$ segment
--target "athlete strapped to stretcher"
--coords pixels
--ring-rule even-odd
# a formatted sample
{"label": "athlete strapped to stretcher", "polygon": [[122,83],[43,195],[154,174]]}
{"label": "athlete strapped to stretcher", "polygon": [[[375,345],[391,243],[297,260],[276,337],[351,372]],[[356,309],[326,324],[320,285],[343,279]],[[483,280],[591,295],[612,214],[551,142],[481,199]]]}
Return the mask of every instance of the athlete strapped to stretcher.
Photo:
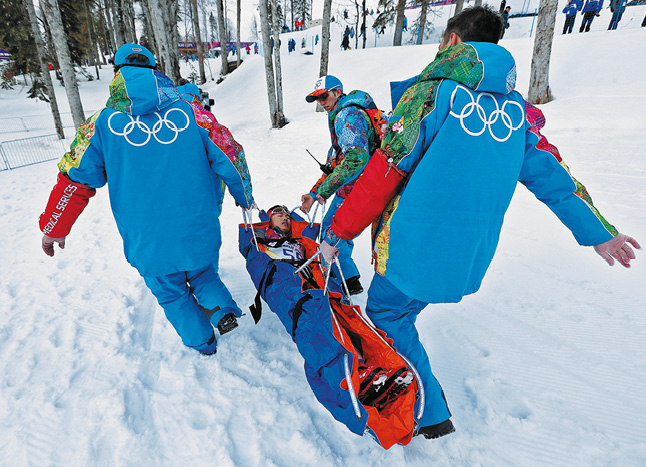
{"label": "athlete strapped to stretcher", "polygon": [[[315,241],[302,234],[304,229],[310,224],[304,221],[297,221],[292,224],[292,214],[285,205],[277,205],[270,208],[266,213],[270,220],[261,224],[254,229],[256,243],[262,251],[276,261],[291,263],[295,268],[301,266],[307,259],[316,254],[318,245]],[[368,364],[360,355],[359,360],[359,375],[360,385],[358,393],[359,401],[364,405],[372,406],[381,409],[393,400],[407,388],[414,378],[413,372],[407,367],[385,369],[377,365]],[[313,262],[300,272],[303,279],[303,291],[314,289],[324,289],[325,281],[320,267],[320,262]]]}

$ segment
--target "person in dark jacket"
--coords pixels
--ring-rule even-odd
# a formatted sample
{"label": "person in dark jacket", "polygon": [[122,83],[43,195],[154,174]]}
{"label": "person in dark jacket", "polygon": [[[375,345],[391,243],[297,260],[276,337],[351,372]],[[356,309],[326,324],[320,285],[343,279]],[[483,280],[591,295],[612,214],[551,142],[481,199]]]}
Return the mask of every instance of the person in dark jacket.
{"label": "person in dark jacket", "polygon": [[613,14],[610,22],[607,30],[616,30],[618,24],[622,17],[626,7],[627,0],[611,0],[610,4],[610,8]]}
{"label": "person in dark jacket", "polygon": [[603,6],[603,0],[587,0],[582,10],[583,15],[583,19],[580,27],[579,32],[589,32],[591,24],[595,16],[599,16],[599,12],[600,12]]}
{"label": "person in dark jacket", "polygon": [[214,324],[222,334],[236,327],[241,311],[219,277],[218,266],[221,237],[219,220],[224,194],[224,184],[239,205],[248,210],[254,206],[250,177],[243,149],[232,137],[229,131],[201,106],[181,99],[180,93],[168,77],[157,71],[155,58],[149,50],[136,44],[124,44],[115,55],[115,76],[110,85],[110,96],[105,106],[80,125],[69,152],[60,160],[58,178],[39,223],[43,235],[42,248],[48,256],[53,256],[55,242],[62,249],[74,223],[98,188],[108,184],[111,208],[123,243],[126,259],[140,274],[185,345],[207,355],[214,354],[217,348]]}
{"label": "person in dark jacket", "polygon": [[563,10],[563,12],[566,16],[562,34],[571,33],[573,28],[578,11],[582,8],[582,4],[581,0],[570,0],[566,6]]}

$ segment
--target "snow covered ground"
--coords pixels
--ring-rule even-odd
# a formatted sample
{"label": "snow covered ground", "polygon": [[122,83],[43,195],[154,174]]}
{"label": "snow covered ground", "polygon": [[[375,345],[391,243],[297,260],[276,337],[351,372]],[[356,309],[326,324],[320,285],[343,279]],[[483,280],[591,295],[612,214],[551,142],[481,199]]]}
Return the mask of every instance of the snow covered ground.
{"label": "snow covered ground", "polygon": [[[99,191],[70,233],[66,249],[49,258],[42,253],[37,222],[58,172],[54,161],[0,173],[0,395],[0,464],[14,466],[141,465],[294,466],[386,465],[403,466],[643,466],[646,462],[646,258],[641,250],[632,268],[610,267],[589,248],[580,247],[553,214],[520,186],[508,213],[498,251],[480,292],[457,304],[429,306],[419,317],[419,329],[437,377],[445,390],[458,432],[434,442],[416,438],[408,445],[384,451],[370,439],[357,437],[340,424],[316,401],[305,380],[301,357],[279,321],[268,309],[257,326],[247,312],[238,330],[220,339],[217,356],[206,358],[183,346],[136,271],[126,263],[105,189]],[[575,176],[586,185],[600,211],[619,229],[646,244],[646,92],[644,87],[646,27],[555,36],[550,82],[557,100],[541,107],[547,118],[546,137],[558,147]],[[329,144],[325,116],[303,100],[316,81],[319,64],[316,55],[283,55],[286,128],[270,130],[262,58],[252,56],[220,85],[205,85],[216,99],[215,113],[246,149],[256,199],[262,208],[279,202],[294,207],[318,176],[318,168],[305,152],[306,148],[322,159]],[[434,57],[438,44],[332,53],[329,72],[343,80],[346,90],[358,88],[369,91],[381,108],[389,110],[388,82],[416,75]],[[220,267],[223,279],[244,310],[256,294],[237,249],[237,225],[242,216],[228,196],[222,216],[223,236]],[[510,34],[502,43],[516,57],[519,73],[518,90],[526,94],[533,40]],[[46,104],[30,101],[17,91],[0,93],[0,117],[48,113]],[[101,81],[80,83],[85,108],[98,108],[107,99],[107,71]],[[370,276],[369,240],[364,234],[357,242],[355,257],[367,286]],[[628,8],[623,21],[643,19],[646,6]],[[59,103],[65,107],[64,90],[59,87]],[[365,293],[356,301],[364,306]]]}

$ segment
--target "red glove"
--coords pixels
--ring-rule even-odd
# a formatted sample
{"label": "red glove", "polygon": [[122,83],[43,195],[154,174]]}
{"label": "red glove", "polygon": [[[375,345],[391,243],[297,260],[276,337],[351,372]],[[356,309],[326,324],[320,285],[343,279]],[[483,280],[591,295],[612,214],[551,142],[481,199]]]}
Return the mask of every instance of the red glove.
{"label": "red glove", "polygon": [[95,195],[96,190],[85,185],[74,182],[65,175],[59,173],[56,184],[51,192],[50,197],[45,210],[39,217],[39,225],[42,232],[46,235],[53,238],[62,238],[69,234],[72,226],[85,207],[88,203],[90,198]]}

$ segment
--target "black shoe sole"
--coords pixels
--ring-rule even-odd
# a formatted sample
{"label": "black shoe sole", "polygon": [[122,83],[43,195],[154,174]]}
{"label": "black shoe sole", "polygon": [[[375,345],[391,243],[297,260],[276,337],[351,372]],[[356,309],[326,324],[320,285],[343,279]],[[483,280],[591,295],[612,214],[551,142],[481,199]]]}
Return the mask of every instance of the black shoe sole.
{"label": "black shoe sole", "polygon": [[239,326],[237,320],[237,319],[233,313],[229,313],[222,317],[219,321],[217,327],[218,330],[221,336],[233,330]]}

